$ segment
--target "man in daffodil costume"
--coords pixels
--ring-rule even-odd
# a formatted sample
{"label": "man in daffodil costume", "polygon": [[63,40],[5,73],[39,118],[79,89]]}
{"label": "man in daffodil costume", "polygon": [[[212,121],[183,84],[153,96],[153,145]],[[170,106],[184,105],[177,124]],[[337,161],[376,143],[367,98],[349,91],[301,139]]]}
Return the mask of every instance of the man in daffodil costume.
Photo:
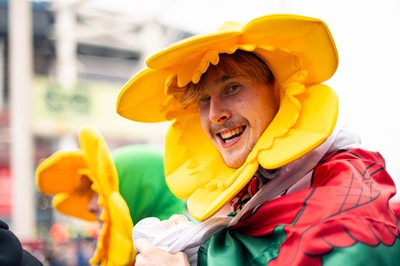
{"label": "man in daffodil costume", "polygon": [[56,210],[66,215],[89,221],[99,220],[102,225],[95,252],[89,263],[111,266],[120,265],[133,265],[136,254],[132,242],[132,231],[133,225],[143,218],[153,216],[163,219],[167,219],[173,214],[185,212],[184,202],[172,195],[165,183],[162,153],[148,145],[129,145],[114,150],[111,155],[104,139],[94,128],[86,126],[80,132],[79,137],[80,149],[72,151],[59,151],[43,161],[37,168],[36,177],[37,186],[42,193],[54,195],[53,205]]}
{"label": "man in daffodil costume", "polygon": [[[338,101],[336,93],[324,83],[337,71],[338,54],[328,27],[319,19],[295,15],[278,14],[259,17],[243,25],[230,21],[213,33],[190,37],[170,46],[149,58],[145,69],[129,80],[120,93],[116,111],[122,116],[135,121],[149,122],[172,121],[166,138],[165,167],[167,184],[176,196],[187,199],[188,210],[193,217],[202,222],[177,233],[171,232],[174,242],[161,239],[138,239],[135,243],[138,252],[137,265],[189,265],[187,250],[198,246],[196,261],[189,263],[204,265],[399,265],[400,249],[399,231],[394,213],[388,206],[388,201],[395,193],[395,185],[385,169],[385,163],[380,154],[361,147],[359,137],[338,119]],[[221,215],[227,206],[231,210]]]}

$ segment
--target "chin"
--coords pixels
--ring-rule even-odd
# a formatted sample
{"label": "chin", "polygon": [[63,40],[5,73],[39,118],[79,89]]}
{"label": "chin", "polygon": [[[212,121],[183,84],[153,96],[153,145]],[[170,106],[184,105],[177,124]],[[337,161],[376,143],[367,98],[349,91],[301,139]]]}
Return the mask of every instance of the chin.
{"label": "chin", "polygon": [[229,151],[225,151],[225,156],[222,156],[225,163],[229,168],[237,169],[241,167],[246,161],[247,158],[250,153],[251,150],[243,149],[237,149],[230,152]]}
{"label": "chin", "polygon": [[229,160],[229,161],[224,159],[225,164],[230,168],[237,169],[239,168],[244,164],[245,160]]}

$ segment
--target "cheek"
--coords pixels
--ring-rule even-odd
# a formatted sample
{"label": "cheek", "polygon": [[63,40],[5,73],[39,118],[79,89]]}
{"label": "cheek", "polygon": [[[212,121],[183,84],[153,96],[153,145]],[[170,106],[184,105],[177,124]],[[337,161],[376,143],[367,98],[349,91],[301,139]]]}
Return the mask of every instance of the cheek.
{"label": "cheek", "polygon": [[272,121],[276,114],[277,110],[275,101],[273,101],[269,100],[267,104],[263,104],[259,105],[254,109],[253,108],[254,119],[259,122],[257,122],[259,128],[260,134],[261,135],[269,125]]}

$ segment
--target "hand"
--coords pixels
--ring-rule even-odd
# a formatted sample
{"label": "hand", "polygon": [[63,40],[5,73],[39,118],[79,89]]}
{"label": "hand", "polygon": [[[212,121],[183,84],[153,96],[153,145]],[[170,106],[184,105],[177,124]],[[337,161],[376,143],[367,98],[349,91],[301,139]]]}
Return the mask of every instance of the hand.
{"label": "hand", "polygon": [[180,265],[185,266],[189,266],[188,258],[184,252],[180,252],[173,254],[167,252],[151,244],[149,240],[142,238],[136,240],[135,245],[138,251],[136,258],[135,266],[164,266],[162,265],[171,266],[176,266]]}
{"label": "hand", "polygon": [[174,214],[167,220],[162,220],[162,224],[168,229],[182,222],[187,222],[188,220],[189,219],[185,216],[180,214]]}

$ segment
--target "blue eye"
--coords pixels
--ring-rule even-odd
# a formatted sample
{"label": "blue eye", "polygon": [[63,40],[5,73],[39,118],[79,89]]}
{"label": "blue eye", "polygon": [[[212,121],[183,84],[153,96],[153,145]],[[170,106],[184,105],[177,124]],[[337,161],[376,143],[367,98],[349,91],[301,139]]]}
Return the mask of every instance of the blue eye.
{"label": "blue eye", "polygon": [[238,84],[233,84],[235,85],[231,85],[227,87],[224,91],[224,95],[231,95],[238,91],[240,87],[240,85]]}

